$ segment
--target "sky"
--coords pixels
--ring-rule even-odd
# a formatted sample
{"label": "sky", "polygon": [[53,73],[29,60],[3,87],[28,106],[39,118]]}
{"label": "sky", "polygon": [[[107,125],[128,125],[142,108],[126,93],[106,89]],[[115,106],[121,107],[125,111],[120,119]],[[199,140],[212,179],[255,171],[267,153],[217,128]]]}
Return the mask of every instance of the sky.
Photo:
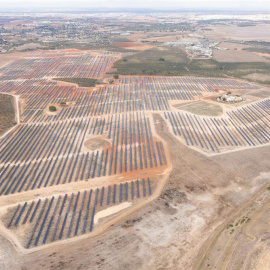
{"label": "sky", "polygon": [[150,9],[173,10],[175,9],[180,10],[216,10],[255,11],[259,10],[262,11],[270,11],[270,0],[74,0],[11,0],[0,0],[0,10],[6,9],[13,10],[11,9],[18,10],[19,8],[30,9],[51,9],[55,8],[83,10],[87,9],[88,10],[100,8],[115,9],[119,8],[134,9]]}

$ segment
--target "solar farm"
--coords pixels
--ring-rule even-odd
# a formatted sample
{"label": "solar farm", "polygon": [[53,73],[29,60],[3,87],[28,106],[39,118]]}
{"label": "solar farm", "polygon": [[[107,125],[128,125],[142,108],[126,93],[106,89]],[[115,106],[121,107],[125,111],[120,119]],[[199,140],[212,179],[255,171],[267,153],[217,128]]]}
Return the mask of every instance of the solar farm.
{"label": "solar farm", "polygon": [[[19,98],[20,114],[20,123],[0,139],[0,218],[4,231],[11,233],[16,239],[17,245],[24,249],[40,248],[62,242],[68,239],[76,240],[100,233],[106,225],[142,206],[158,197],[173,165],[166,141],[158,135],[153,115],[158,114],[163,118],[170,133],[187,146],[206,155],[211,155],[269,144],[270,136],[270,98],[255,101],[235,107],[224,105],[223,115],[214,117],[197,115],[174,108],[174,104],[192,102],[209,98],[221,92],[232,91],[250,93],[258,91],[258,86],[235,79],[151,76],[120,76],[113,85],[107,83],[105,76],[115,61],[121,58],[121,54],[105,52],[87,52],[71,50],[61,51],[39,51],[32,53],[27,53],[19,59],[0,68],[0,93],[13,95]],[[102,80],[103,84],[90,88],[57,81],[57,78],[90,78]],[[53,112],[48,111],[49,105],[55,105],[57,110]]]}
{"label": "solar farm", "polygon": [[221,117],[203,117],[188,113],[172,112],[164,112],[164,117],[170,124],[172,131],[176,136],[180,136],[187,146],[191,146],[205,151],[209,153],[219,153],[223,151],[268,144],[270,140],[270,129],[269,125],[270,121],[270,112],[269,108],[270,104],[270,99],[266,99],[243,107],[239,109],[234,109],[227,111],[225,115]]}

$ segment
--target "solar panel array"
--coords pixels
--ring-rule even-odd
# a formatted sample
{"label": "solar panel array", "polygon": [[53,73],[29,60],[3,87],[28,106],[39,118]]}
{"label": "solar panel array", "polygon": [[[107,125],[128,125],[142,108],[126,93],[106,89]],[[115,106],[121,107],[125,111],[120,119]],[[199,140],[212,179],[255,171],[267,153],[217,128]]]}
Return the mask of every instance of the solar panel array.
{"label": "solar panel array", "polygon": [[66,194],[54,196],[43,199],[34,200],[21,203],[9,210],[11,215],[6,221],[6,225],[10,230],[25,229],[27,235],[24,235],[24,246],[28,248],[89,233],[93,231],[97,223],[95,220],[95,213],[120,204],[129,201],[133,203],[152,194],[151,183],[150,178],[132,181],[99,188],[80,191],[76,193]]}
{"label": "solar panel array", "polygon": [[89,53],[70,53],[61,52],[57,53],[44,53],[40,55],[35,54],[35,56],[31,55],[26,55],[26,57],[16,60],[13,62],[0,68],[0,80],[6,80],[29,79],[36,78],[59,77],[94,78],[101,78],[105,71],[111,66],[113,62],[120,57],[116,55],[96,55]]}
{"label": "solar panel array", "polygon": [[[0,196],[8,196],[40,189],[40,193],[49,187],[72,183],[78,185],[86,180],[91,187],[91,182],[102,183],[98,189],[83,190],[76,193],[59,195],[20,203],[8,212],[4,224],[14,232],[23,231],[27,237],[22,239],[24,247],[28,248],[92,232],[96,227],[94,220],[97,212],[111,205],[140,200],[152,194],[153,175],[161,173],[168,167],[165,145],[155,134],[151,112],[163,112],[175,135],[182,136],[187,145],[199,147],[215,152],[226,146],[236,147],[266,143],[270,137],[268,132],[269,112],[269,99],[229,113],[225,118],[204,118],[185,113],[176,113],[170,109],[170,101],[177,100],[189,101],[212,94],[218,89],[255,90],[256,86],[230,79],[195,78],[189,77],[150,77],[146,76],[122,77],[112,85],[99,86],[94,89],[89,89],[52,81],[50,77],[93,78],[100,78],[120,56],[116,53],[72,51],[39,51],[27,54],[22,58],[0,68],[0,92],[19,95],[22,109],[21,122],[6,136],[0,140]],[[57,112],[53,113],[48,112],[48,107],[52,104],[57,104]],[[99,140],[104,143],[92,148],[87,144]],[[109,178],[115,184],[103,185]],[[126,182],[131,176],[140,180]],[[66,106],[59,105],[60,101],[66,101]]]}
{"label": "solar panel array", "polygon": [[223,150],[237,149],[242,147],[262,145],[269,143],[270,139],[270,99],[265,99],[265,100],[247,105],[239,109],[234,109],[226,112],[226,115],[221,117],[207,117],[197,116],[191,113],[177,112],[164,112],[164,116],[170,124],[173,132],[176,136],[180,136],[187,145],[196,147],[211,152],[219,152]]}
{"label": "solar panel array", "polygon": [[[89,179],[101,177],[150,169],[167,165],[163,143],[157,140],[153,137],[152,130],[149,118],[144,113],[133,113],[112,115],[106,119],[77,119],[59,122],[44,124],[23,125],[15,131],[12,137],[2,142],[4,146],[0,152],[2,167],[0,172],[0,176],[2,180],[0,184],[0,195],[5,195],[62,184]],[[90,138],[102,135],[111,142],[110,146],[93,151],[83,151],[83,145],[86,136]]]}

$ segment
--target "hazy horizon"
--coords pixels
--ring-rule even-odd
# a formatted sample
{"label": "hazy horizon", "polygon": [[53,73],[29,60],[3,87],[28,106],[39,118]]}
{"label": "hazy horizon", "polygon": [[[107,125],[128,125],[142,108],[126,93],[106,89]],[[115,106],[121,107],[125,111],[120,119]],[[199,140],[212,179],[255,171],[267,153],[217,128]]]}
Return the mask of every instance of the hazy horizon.
{"label": "hazy horizon", "polygon": [[44,12],[48,10],[55,11],[78,11],[85,12],[93,10],[94,11],[98,9],[108,11],[134,10],[171,11],[205,11],[203,12],[212,11],[249,12],[270,12],[270,4],[269,0],[240,0],[236,1],[230,0],[218,0],[214,1],[208,0],[188,0],[190,1],[180,0],[176,1],[170,0],[165,1],[163,0],[142,0],[130,1],[127,6],[127,2],[122,0],[80,0],[76,1],[72,0],[47,0],[46,2],[39,0],[11,0],[7,2],[6,0],[0,0],[0,11],[18,12],[20,8],[22,11],[31,10]]}

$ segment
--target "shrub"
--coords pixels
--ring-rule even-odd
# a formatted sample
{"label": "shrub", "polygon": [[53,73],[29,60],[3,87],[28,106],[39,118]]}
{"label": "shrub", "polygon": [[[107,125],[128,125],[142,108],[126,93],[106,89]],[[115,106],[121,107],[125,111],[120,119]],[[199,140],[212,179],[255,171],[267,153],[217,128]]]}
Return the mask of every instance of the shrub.
{"label": "shrub", "polygon": [[50,106],[49,109],[52,113],[53,112],[57,110],[55,106]]}
{"label": "shrub", "polygon": [[114,82],[114,80],[109,80],[109,84],[113,84]]}
{"label": "shrub", "polygon": [[60,105],[64,106],[62,105],[66,105],[66,102],[65,101],[61,101],[60,104]]}
{"label": "shrub", "polygon": [[165,61],[165,59],[163,58],[159,58],[159,61]]}
{"label": "shrub", "polygon": [[118,74],[114,74],[113,77],[114,79],[118,79],[119,77],[119,75]]}
{"label": "shrub", "polygon": [[125,58],[122,60],[125,62],[129,61]]}

